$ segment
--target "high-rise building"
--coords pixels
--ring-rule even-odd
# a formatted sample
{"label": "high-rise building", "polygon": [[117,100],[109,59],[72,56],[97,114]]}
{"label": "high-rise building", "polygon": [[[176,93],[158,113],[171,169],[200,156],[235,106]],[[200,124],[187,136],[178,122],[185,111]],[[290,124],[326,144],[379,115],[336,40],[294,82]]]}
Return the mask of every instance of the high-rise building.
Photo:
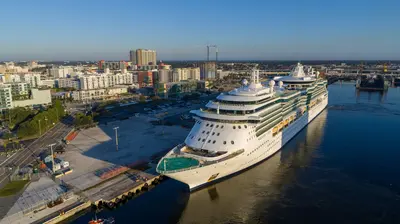
{"label": "high-rise building", "polygon": [[0,111],[5,109],[9,109],[13,107],[12,100],[11,86],[10,85],[6,85],[2,84],[1,86],[0,84]]}
{"label": "high-rise building", "polygon": [[25,74],[21,75],[24,82],[29,83],[32,88],[36,87],[41,86],[42,82],[41,84],[41,74],[39,73],[27,73],[29,74]]}
{"label": "high-rise building", "polygon": [[59,68],[53,68],[49,69],[49,75],[53,77],[54,78],[66,78],[67,76],[71,71],[71,69],[67,67],[61,67]]}
{"label": "high-rise building", "polygon": [[151,71],[140,71],[142,72],[138,72],[138,81],[140,89],[142,87],[153,86],[153,75]]}
{"label": "high-rise building", "polygon": [[216,63],[214,62],[205,62],[205,63],[201,65],[200,70],[200,76],[202,80],[215,79],[216,77]]}
{"label": "high-rise building", "polygon": [[193,80],[200,80],[200,68],[198,67],[194,68],[189,68],[188,71],[188,79]]}
{"label": "high-rise building", "polygon": [[126,68],[127,66],[125,62],[123,61],[106,61],[105,63],[104,61],[102,68],[103,70],[107,68],[111,70],[122,70]]}
{"label": "high-rise building", "polygon": [[104,60],[100,60],[98,63],[98,69],[101,70],[102,70],[105,62]]}
{"label": "high-rise building", "polygon": [[132,62],[132,65],[136,65],[137,64],[136,59],[136,51],[135,50],[131,50],[130,53],[130,62]]}
{"label": "high-rise building", "polygon": [[173,79],[171,79],[173,71],[169,69],[160,69],[158,72],[159,78],[159,82],[162,83],[167,83],[171,81]]}
{"label": "high-rise building", "polygon": [[[132,61],[132,63],[138,65],[138,66],[149,65],[156,65],[156,60],[157,62],[156,56],[156,52],[155,50],[141,49],[137,49],[136,51],[135,58],[135,62]],[[132,56],[132,52],[131,50],[131,54]],[[130,58],[133,59],[133,57]]]}

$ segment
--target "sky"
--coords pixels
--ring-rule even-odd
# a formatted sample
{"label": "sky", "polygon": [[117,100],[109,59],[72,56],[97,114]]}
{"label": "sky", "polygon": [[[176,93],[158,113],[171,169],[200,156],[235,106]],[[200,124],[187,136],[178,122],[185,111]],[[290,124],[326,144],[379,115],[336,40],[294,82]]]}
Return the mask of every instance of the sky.
{"label": "sky", "polygon": [[[163,0],[132,0],[122,1],[96,0],[41,0],[37,1],[25,0],[3,1],[0,6],[0,61],[15,60],[129,60],[129,50],[141,48],[157,50],[157,60],[206,60],[206,44],[218,45],[220,60],[400,60],[400,0],[394,0],[274,0]],[[216,57],[212,50],[211,56]]]}

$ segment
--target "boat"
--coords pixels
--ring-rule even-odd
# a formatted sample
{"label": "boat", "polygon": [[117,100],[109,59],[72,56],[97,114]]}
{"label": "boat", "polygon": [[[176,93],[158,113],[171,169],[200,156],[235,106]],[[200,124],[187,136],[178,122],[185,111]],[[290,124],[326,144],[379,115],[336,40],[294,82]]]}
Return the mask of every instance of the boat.
{"label": "boat", "polygon": [[114,218],[111,217],[106,219],[98,219],[96,215],[95,214],[95,218],[88,222],[88,224],[114,224],[115,222]]}
{"label": "boat", "polygon": [[310,67],[306,67],[298,63],[291,72],[289,76],[278,77],[269,81],[267,85],[263,85],[259,80],[259,70],[253,69],[250,82],[243,80],[241,87],[228,92],[219,94],[216,99],[208,102],[205,107],[190,112],[195,123],[185,140],[167,153],[157,164],[157,172],[187,184],[191,192],[215,182],[220,181],[251,167],[269,158],[279,150],[322,111],[326,108],[328,101],[327,81],[318,77],[319,73]]}
{"label": "boat", "polygon": [[389,84],[385,79],[383,75],[375,75],[371,77],[366,76],[362,76],[356,80],[356,87],[358,90],[373,91],[387,91],[389,87]]}

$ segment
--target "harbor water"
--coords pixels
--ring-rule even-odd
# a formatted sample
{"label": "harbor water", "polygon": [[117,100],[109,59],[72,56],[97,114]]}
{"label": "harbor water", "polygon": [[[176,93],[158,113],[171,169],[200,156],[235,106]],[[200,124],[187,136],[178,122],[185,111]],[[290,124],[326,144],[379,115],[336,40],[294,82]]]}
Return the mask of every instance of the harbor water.
{"label": "harbor water", "polygon": [[[153,189],[115,209],[101,211],[96,215],[103,218],[114,217],[116,223],[267,223],[400,223],[400,140],[400,89],[391,88],[387,93],[373,92],[357,92],[353,83],[342,83],[338,82],[329,86],[329,106],[275,155],[251,169],[224,181],[190,194],[186,185],[171,179],[163,182]],[[86,224],[95,215],[92,211],[69,222]]]}

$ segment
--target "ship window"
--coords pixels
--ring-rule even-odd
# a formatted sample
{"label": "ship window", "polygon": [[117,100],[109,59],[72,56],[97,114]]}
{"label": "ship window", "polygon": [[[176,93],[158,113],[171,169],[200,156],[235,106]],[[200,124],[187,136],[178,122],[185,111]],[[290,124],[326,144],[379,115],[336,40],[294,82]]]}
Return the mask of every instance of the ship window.
{"label": "ship window", "polygon": [[202,142],[205,142],[205,139],[203,139]]}
{"label": "ship window", "polygon": [[208,143],[212,142],[210,141],[212,140],[208,140]]}
{"label": "ship window", "polygon": [[234,144],[234,141],[231,141],[231,144]]}
{"label": "ship window", "polygon": [[241,129],[241,126],[238,126],[239,129]]}
{"label": "ship window", "polygon": [[223,141],[223,144],[226,145],[226,141]]}
{"label": "ship window", "polygon": [[217,136],[221,135],[219,134],[221,133],[217,133]]}
{"label": "ship window", "polygon": [[215,132],[213,132],[212,135],[215,135]]}
{"label": "ship window", "polygon": [[224,127],[222,124],[221,129]]}
{"label": "ship window", "polygon": [[206,126],[208,127],[209,125],[207,122]]}
{"label": "ship window", "polygon": [[198,141],[202,140],[200,139],[202,138],[198,138]]}
{"label": "ship window", "polygon": [[220,127],[218,126],[220,125],[216,125],[216,128]]}
{"label": "ship window", "polygon": [[202,133],[205,133],[205,131],[202,131]]}
{"label": "ship window", "polygon": [[208,130],[207,134],[211,133],[209,132]]}
{"label": "ship window", "polygon": [[215,125],[211,124],[210,127],[213,127]]}
{"label": "ship window", "polygon": [[247,128],[247,125],[244,125],[245,128]]}
{"label": "ship window", "polygon": [[217,142],[214,140],[213,143],[214,144]]}
{"label": "ship window", "polygon": [[236,126],[233,126],[233,129],[236,129]]}
{"label": "ship window", "polygon": [[191,136],[191,138],[192,140],[194,136]]}

